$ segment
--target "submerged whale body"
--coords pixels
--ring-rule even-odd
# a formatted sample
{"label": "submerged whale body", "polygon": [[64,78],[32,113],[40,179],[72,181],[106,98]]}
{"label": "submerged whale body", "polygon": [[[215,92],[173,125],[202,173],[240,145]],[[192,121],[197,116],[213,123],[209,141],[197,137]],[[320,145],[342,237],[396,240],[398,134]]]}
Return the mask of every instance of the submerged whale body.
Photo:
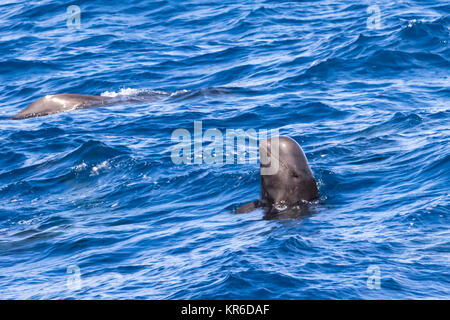
{"label": "submerged whale body", "polygon": [[48,95],[35,101],[26,108],[11,118],[14,119],[23,119],[44,116],[67,111],[77,109],[81,109],[95,107],[104,105],[109,102],[113,98],[107,97],[90,95],[72,94],[57,94],[53,95]]}
{"label": "submerged whale body", "polygon": [[[260,187],[260,199],[247,204],[237,209],[236,213],[242,213],[251,211],[257,208],[262,208],[266,209],[266,214],[274,214],[294,207],[305,202],[309,202],[318,198],[318,190],[317,185],[303,150],[297,142],[291,138],[286,136],[282,136],[269,139],[260,143],[260,152],[261,162],[260,176],[261,180]],[[262,161],[263,155],[265,155],[275,162],[278,169],[273,174],[264,174],[263,169],[267,164]]]}

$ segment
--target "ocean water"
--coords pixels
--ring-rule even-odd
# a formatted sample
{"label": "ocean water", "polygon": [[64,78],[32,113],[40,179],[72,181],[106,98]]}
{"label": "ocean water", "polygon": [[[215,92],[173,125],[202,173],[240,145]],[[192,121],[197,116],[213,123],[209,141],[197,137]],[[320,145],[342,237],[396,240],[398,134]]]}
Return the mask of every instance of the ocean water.
{"label": "ocean water", "polygon": [[[0,299],[450,299],[449,121],[450,117],[450,2],[429,0],[391,1],[276,1],[272,0],[228,1],[39,1],[2,0],[0,10]],[[194,130],[194,121],[201,121],[203,129],[276,130],[295,139],[303,147],[319,185],[320,200],[309,205],[307,215],[266,220],[261,210],[239,215],[232,210],[259,197],[259,163],[250,161],[230,164],[174,164],[171,154],[177,144],[170,138],[175,129]],[[33,101],[52,92],[120,96],[125,101],[114,106],[74,111],[20,121],[8,119]]]}

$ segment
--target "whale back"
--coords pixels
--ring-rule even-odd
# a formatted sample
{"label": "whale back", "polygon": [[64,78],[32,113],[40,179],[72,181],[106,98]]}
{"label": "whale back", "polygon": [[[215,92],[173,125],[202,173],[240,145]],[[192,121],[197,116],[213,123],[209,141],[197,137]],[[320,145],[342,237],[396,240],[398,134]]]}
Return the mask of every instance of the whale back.
{"label": "whale back", "polygon": [[111,99],[110,97],[106,97],[90,95],[72,94],[57,94],[53,95],[48,95],[33,102],[26,108],[11,118],[14,119],[22,119],[43,116],[66,111],[76,109],[87,108],[102,105],[107,101]]}

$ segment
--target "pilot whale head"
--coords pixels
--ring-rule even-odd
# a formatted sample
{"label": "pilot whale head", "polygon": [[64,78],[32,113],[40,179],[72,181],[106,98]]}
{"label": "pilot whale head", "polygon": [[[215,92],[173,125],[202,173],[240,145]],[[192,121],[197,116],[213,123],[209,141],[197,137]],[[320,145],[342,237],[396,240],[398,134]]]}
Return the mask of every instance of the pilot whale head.
{"label": "pilot whale head", "polygon": [[311,201],[318,198],[318,190],[317,185],[305,155],[302,149],[296,141],[286,136],[279,136],[260,142],[261,174],[260,199],[262,205],[268,207],[273,207],[279,210],[283,210],[305,201]]}

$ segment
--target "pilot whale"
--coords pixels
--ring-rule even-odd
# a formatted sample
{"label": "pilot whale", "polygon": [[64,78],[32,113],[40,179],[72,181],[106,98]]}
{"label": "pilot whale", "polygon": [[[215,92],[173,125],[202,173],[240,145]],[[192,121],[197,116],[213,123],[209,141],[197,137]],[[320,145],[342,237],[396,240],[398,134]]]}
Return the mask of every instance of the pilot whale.
{"label": "pilot whale", "polygon": [[209,96],[212,95],[229,93],[231,89],[218,87],[214,88],[199,89],[191,91],[183,89],[172,92],[167,92],[160,90],[139,90],[139,94],[118,93],[114,97],[78,94],[54,94],[48,95],[37,100],[32,103],[10,119],[24,119],[44,116],[77,109],[85,109],[94,107],[109,106],[126,103],[137,103],[158,101],[162,99],[177,98],[183,97],[184,98],[195,97],[199,95]]}
{"label": "pilot whale", "polygon": [[[277,213],[300,204],[317,199],[319,195],[316,181],[310,168],[306,157],[300,145],[292,138],[285,136],[281,136],[268,139],[261,142],[259,147],[260,151],[260,199],[244,205],[236,210],[237,214],[251,211],[257,208],[265,208],[267,214]],[[263,170],[267,165],[263,159],[263,155],[265,155],[275,162],[277,170],[271,174],[264,174]]]}
{"label": "pilot whale", "polygon": [[113,100],[113,98],[109,97],[75,94],[56,94],[52,95],[48,95],[35,101],[19,113],[12,117],[12,119],[23,119],[44,116],[76,109],[82,109],[100,106],[110,104]]}

